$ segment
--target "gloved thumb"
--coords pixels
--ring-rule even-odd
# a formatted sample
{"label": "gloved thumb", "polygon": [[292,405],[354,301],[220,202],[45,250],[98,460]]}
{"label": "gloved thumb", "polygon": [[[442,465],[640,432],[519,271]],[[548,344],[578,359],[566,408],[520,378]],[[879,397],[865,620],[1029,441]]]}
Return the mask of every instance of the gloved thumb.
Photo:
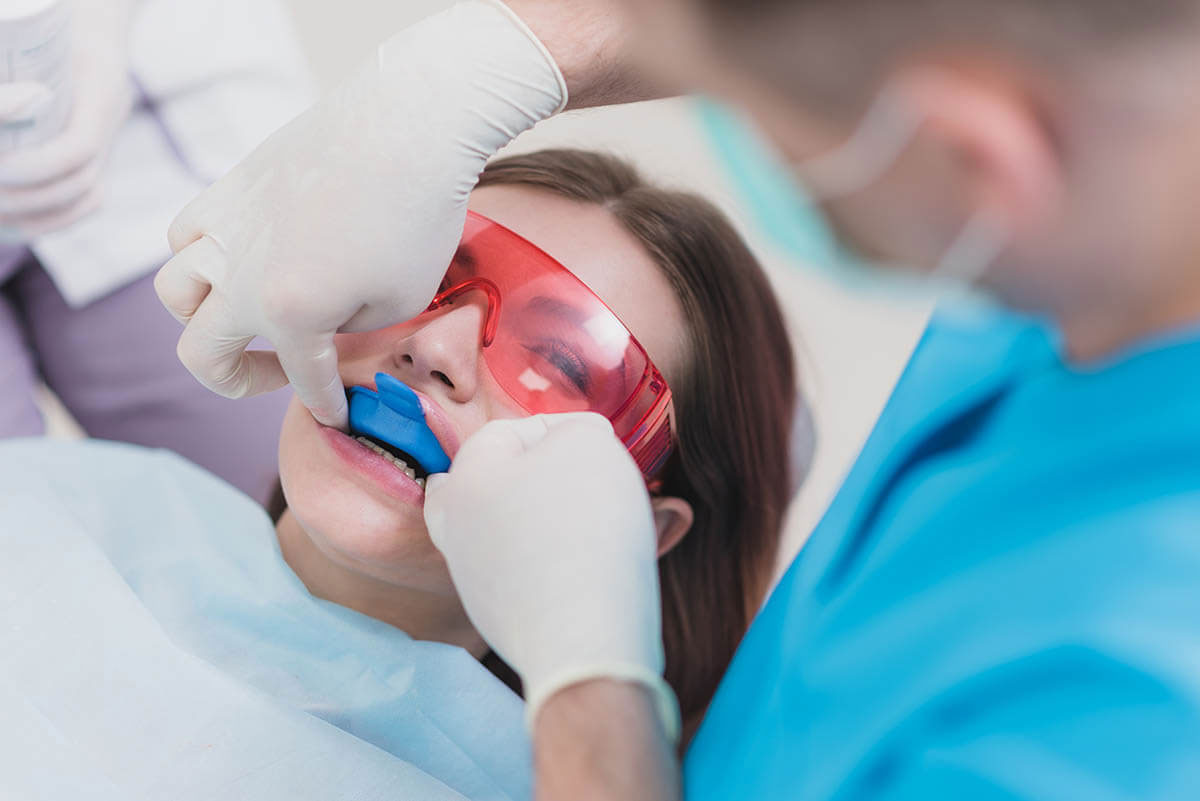
{"label": "gloved thumb", "polygon": [[607,419],[598,414],[585,412],[543,414],[522,418],[495,420],[487,424],[468,439],[455,458],[455,464],[469,465],[469,469],[473,470],[481,466],[502,465],[533,449],[557,429],[568,426],[593,426],[612,434],[612,425]]}
{"label": "gloved thumb", "polygon": [[445,517],[445,505],[453,503],[453,484],[470,487],[473,482],[512,468],[517,459],[537,446],[555,431],[574,426],[591,427],[612,437],[613,431],[611,423],[601,415],[587,412],[536,415],[531,417],[493,420],[469,437],[455,455],[450,473],[432,474],[426,478],[424,509],[425,519],[435,544],[440,548],[439,537]]}
{"label": "gloved thumb", "polygon": [[448,536],[446,529],[446,519],[447,505],[453,503],[449,498],[453,493],[448,492],[448,486],[451,482],[451,476],[446,473],[430,474],[426,479],[423,509],[423,514],[430,537],[436,547],[441,550],[449,544],[443,540],[443,536]]}
{"label": "gloved thumb", "polygon": [[557,429],[569,426],[591,427],[603,433],[614,434],[611,422],[601,415],[590,412],[571,412],[568,413],[542,414],[517,420],[510,420],[511,432],[521,444],[523,450],[530,450]]}
{"label": "gloved thumb", "polygon": [[444,487],[449,478],[448,473],[436,473],[429,475],[426,479],[425,489],[427,498],[431,495],[435,495],[439,493],[440,489]]}
{"label": "gloved thumb", "polygon": [[38,82],[25,81],[27,82],[0,83],[0,124],[14,124],[31,120],[43,111],[53,100],[53,93],[46,85]]}

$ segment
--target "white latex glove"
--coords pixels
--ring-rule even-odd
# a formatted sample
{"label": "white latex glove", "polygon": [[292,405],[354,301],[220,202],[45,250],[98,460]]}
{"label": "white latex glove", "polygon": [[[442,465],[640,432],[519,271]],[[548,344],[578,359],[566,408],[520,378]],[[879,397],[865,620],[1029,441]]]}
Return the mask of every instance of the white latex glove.
{"label": "white latex glove", "polygon": [[[128,72],[128,29],[133,0],[74,0],[72,7],[70,73],[72,105],[66,128],[57,137],[40,144],[0,153],[0,236],[6,240],[26,241],[66,226],[94,209],[102,199],[99,180],[113,140],[132,108],[132,92]],[[0,85],[0,121],[11,123],[30,118],[49,100],[51,89],[35,82]]]}
{"label": "white latex glove", "polygon": [[[498,1],[468,0],[385,41],[369,64],[318,104],[276,133],[236,168],[193,201],[173,223],[168,237],[176,255],[160,272],[155,282],[161,300],[186,326],[177,350],[182,361],[205,386],[230,398],[277,389],[290,379],[299,398],[323,424],[345,427],[346,403],[333,340],[335,332],[377,329],[412,318],[428,305],[461,237],[468,197],[489,157],[523,131],[560,110],[566,103],[566,85],[549,55],[523,23]],[[246,345],[258,334],[272,342],[278,352],[245,352]]]}
{"label": "white latex glove", "polygon": [[674,695],[661,676],[664,666],[657,564],[657,537],[650,500],[637,466],[604,417],[580,412],[491,422],[470,438],[457,453],[449,473],[431,476],[426,486],[425,517],[433,541],[442,552],[467,613],[480,634],[522,678],[531,728],[543,703],[558,690],[579,682],[602,677],[637,682],[653,690],[666,732],[673,739],[679,735],[679,711]]}
{"label": "white latex glove", "polygon": [[30,122],[52,101],[52,94],[46,85],[32,81],[20,81],[22,82],[0,83],[0,125],[11,125]]}

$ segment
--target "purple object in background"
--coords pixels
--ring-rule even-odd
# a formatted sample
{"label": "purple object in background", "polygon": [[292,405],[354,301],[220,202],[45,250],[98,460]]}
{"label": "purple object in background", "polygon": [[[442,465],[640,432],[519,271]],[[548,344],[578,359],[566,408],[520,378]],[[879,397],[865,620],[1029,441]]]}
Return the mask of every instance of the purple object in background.
{"label": "purple object in background", "polygon": [[261,502],[266,501],[277,479],[277,450],[280,427],[291,393],[285,390],[236,402],[214,395],[198,383],[179,362],[174,349],[182,328],[160,305],[153,288],[153,272],[80,309],[69,308],[41,266],[25,248],[0,246],[0,437],[35,436],[45,432],[34,394],[39,377],[49,386],[90,436],[173,450],[229,482]]}

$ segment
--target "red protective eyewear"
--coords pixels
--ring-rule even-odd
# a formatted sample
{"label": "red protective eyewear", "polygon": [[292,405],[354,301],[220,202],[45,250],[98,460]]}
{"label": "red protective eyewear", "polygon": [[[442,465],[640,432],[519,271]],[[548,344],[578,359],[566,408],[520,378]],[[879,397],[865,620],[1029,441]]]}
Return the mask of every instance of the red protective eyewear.
{"label": "red protective eyewear", "polygon": [[495,381],[520,407],[531,414],[586,411],[608,418],[651,486],[673,449],[671,390],[633,334],[591,289],[552,257],[517,234],[477,213],[468,212],[462,242],[428,311],[439,310],[478,292],[486,299],[487,311],[481,334],[484,360]]}

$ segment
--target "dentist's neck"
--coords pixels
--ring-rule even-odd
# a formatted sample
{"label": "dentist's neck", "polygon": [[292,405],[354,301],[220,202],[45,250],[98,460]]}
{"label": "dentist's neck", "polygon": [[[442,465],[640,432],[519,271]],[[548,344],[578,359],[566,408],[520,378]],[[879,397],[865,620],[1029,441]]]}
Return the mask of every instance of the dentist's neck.
{"label": "dentist's neck", "polygon": [[1200,271],[1195,271],[1195,279],[1186,280],[1143,302],[1132,302],[1128,296],[1105,304],[1093,298],[1085,306],[1057,316],[1064,340],[1066,356],[1071,363],[1082,364],[1104,360],[1144,340],[1200,324]]}
{"label": "dentist's neck", "polygon": [[394,626],[418,640],[441,642],[459,646],[481,659],[489,649],[470,625],[461,604],[454,597],[392,583],[352,570],[331,560],[312,540],[289,510],[280,517],[276,531],[284,559],[314,596],[346,607]]}

